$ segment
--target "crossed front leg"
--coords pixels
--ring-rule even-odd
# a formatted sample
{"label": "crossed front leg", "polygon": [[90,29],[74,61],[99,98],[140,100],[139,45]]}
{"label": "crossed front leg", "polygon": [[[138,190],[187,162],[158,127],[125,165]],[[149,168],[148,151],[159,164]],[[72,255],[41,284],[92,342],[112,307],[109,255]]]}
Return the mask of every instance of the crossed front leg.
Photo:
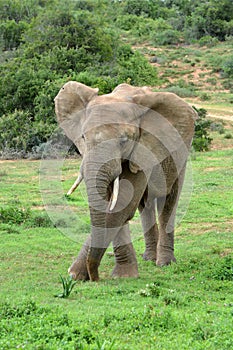
{"label": "crossed front leg", "polygon": [[89,249],[90,249],[91,237],[92,236],[89,236],[86,241],[83,245],[78,255],[78,256],[69,268],[68,271],[69,275],[75,280],[79,280],[86,281],[90,279],[89,276],[88,269],[87,271],[87,266],[86,262]]}
{"label": "crossed front leg", "polygon": [[[128,223],[121,228],[116,236],[113,241],[113,247],[115,259],[115,266],[112,273],[112,277],[118,278],[125,277],[138,277],[138,266],[136,258],[136,254],[133,245],[131,241],[130,233]],[[91,236],[89,236],[85,243],[82,247],[77,258],[73,263],[68,270],[68,272],[73,279],[85,281],[90,280],[87,264],[88,254],[91,244]],[[105,250],[103,250],[102,255],[103,256]]]}
{"label": "crossed front leg", "polygon": [[117,235],[113,241],[113,246],[115,258],[115,266],[112,273],[112,277],[131,277],[135,278],[138,277],[138,266],[137,262],[136,255],[131,239],[128,223],[122,227]]}

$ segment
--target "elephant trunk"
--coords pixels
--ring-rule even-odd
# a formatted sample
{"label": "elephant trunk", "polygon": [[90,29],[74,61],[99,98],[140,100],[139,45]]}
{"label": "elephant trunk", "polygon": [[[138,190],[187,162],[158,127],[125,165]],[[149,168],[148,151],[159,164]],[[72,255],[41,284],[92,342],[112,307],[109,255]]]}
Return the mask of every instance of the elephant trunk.
{"label": "elephant trunk", "polygon": [[112,184],[113,182],[121,172],[121,165],[120,158],[113,158],[112,153],[110,158],[106,163],[101,160],[91,159],[85,160],[84,169],[84,177],[86,185],[91,219],[91,240],[87,260],[87,267],[89,275],[91,281],[96,281],[99,279],[98,272],[98,267],[105,251],[110,243],[114,238],[116,230],[108,228],[106,224],[106,215],[110,210],[110,201],[112,189]]}

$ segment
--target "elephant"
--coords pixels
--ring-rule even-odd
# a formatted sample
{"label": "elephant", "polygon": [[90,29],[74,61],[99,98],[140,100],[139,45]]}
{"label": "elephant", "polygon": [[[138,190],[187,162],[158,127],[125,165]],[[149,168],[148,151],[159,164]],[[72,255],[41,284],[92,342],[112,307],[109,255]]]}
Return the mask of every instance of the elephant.
{"label": "elephant", "polygon": [[138,277],[138,267],[136,255],[130,236],[129,223],[138,208],[144,234],[145,244],[144,259],[154,261],[157,266],[164,266],[176,261],[174,254],[174,232],[176,211],[184,179],[187,160],[191,147],[197,113],[191,106],[175,94],[167,92],[154,92],[148,87],[135,87],[125,83],[120,84],[109,94],[99,95],[99,90],[75,81],[69,81],[63,85],[55,98],[55,110],[58,123],[65,133],[79,149],[82,159],[79,176],[69,193],[71,193],[84,178],[86,187],[91,221],[91,232],[81,249],[77,258],[70,267],[68,272],[75,280],[99,281],[99,266],[102,258],[108,246],[112,243],[115,260],[115,265],[112,273],[112,277]]}

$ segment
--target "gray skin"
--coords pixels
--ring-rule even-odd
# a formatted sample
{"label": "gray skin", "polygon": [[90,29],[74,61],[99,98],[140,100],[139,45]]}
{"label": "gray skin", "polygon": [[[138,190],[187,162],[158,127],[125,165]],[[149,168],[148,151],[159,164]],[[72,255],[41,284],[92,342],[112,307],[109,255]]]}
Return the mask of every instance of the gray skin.
{"label": "gray skin", "polygon": [[[87,191],[91,221],[91,234],[83,246],[77,258],[68,270],[74,279],[98,281],[99,277],[98,268],[105,251],[112,241],[115,258],[115,265],[112,275],[116,277],[138,277],[138,269],[136,255],[131,241],[128,223],[138,207],[140,213],[145,241],[144,259],[153,261],[160,266],[167,265],[176,260],[174,256],[174,223],[177,206],[184,179],[186,163],[194,133],[194,123],[197,116],[195,111],[185,102],[173,93],[153,92],[147,87],[138,88],[125,84],[118,85],[110,94],[99,96],[98,89],[94,89],[78,82],[70,81],[62,87],[55,99],[55,109],[59,125],[63,128],[66,134],[77,146],[83,158],[80,170],[84,178]],[[114,180],[119,176],[120,180],[119,193],[114,209],[110,209]],[[158,225],[156,218],[156,208],[158,215]]]}

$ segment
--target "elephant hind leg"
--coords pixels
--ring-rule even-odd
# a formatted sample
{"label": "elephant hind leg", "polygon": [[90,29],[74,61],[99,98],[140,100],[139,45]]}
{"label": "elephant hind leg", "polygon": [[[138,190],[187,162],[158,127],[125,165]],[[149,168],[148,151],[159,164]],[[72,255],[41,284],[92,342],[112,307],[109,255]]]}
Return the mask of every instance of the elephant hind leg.
{"label": "elephant hind leg", "polygon": [[157,258],[156,265],[161,266],[169,265],[172,261],[176,262],[174,254],[174,232],[176,211],[178,203],[179,195],[179,180],[177,179],[174,184],[172,188],[170,193],[164,198],[159,198],[158,201],[159,226],[159,237],[157,249]]}
{"label": "elephant hind leg", "polygon": [[145,242],[145,251],[143,255],[144,260],[147,260],[156,262],[157,258],[157,247],[159,232],[157,222],[156,224],[155,205],[154,200],[149,200],[145,203],[143,198],[139,206],[139,208],[140,216],[144,234]]}

